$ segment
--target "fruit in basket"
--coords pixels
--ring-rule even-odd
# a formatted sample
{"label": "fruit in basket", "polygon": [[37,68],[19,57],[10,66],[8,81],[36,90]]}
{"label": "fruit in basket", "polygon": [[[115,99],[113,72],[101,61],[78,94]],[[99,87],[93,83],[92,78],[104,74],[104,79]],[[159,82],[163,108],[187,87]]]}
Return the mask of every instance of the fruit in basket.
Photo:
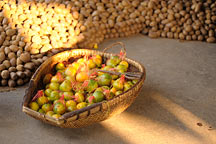
{"label": "fruit in basket", "polygon": [[47,114],[45,115],[47,115],[51,117],[53,114],[54,116],[54,112],[53,111],[49,111],[45,113]]}
{"label": "fruit in basket", "polygon": [[54,113],[58,114],[62,114],[65,113],[66,109],[65,105],[63,103],[59,102],[58,102],[54,105],[53,109]]}
{"label": "fruit in basket", "polygon": [[82,102],[78,104],[77,104],[76,108],[79,109],[81,109],[87,106],[87,103],[86,102]]}
{"label": "fruit in basket", "polygon": [[112,78],[112,76],[110,74],[106,73],[103,74],[98,77],[98,84],[101,86],[109,86],[111,82]]}
{"label": "fruit in basket", "polygon": [[92,61],[94,60],[90,59],[86,62],[89,69],[92,69],[96,67],[96,64]]}
{"label": "fruit in basket", "polygon": [[76,77],[76,81],[81,82],[85,82],[83,81],[88,80],[88,76],[89,77],[87,72],[82,71],[78,73],[77,73]]}
{"label": "fruit in basket", "polygon": [[129,66],[128,62],[123,60],[123,61],[120,62],[119,65],[124,65],[127,69]]}
{"label": "fruit in basket", "polygon": [[75,101],[79,103],[84,101],[84,96],[82,92],[78,92],[76,93],[75,94]]}
{"label": "fruit in basket", "polygon": [[63,92],[64,98],[66,100],[71,100],[73,96],[73,92],[71,91],[67,92]]}
{"label": "fruit in basket", "polygon": [[113,82],[113,87],[118,90],[123,90],[124,86],[124,83],[125,79],[123,74],[121,77],[121,78],[118,79]]}
{"label": "fruit in basket", "polygon": [[48,98],[46,96],[42,96],[38,98],[37,97],[37,102],[39,106],[43,106],[41,105],[48,103]]}
{"label": "fruit in basket", "polygon": [[31,102],[29,105],[30,108],[35,111],[38,111],[39,107],[38,103],[36,102]]}
{"label": "fruit in basket", "polygon": [[65,69],[65,65],[61,62],[57,64],[56,67],[57,72],[58,70],[62,70]]}
{"label": "fruit in basket", "polygon": [[99,91],[95,91],[93,94],[95,101],[96,102],[100,102],[104,100],[104,96],[103,92]]}
{"label": "fruit in basket", "polygon": [[113,56],[109,59],[108,59],[106,63],[108,67],[109,66],[114,67],[120,63],[121,61],[120,57],[116,55],[117,56]]}
{"label": "fruit in basket", "polygon": [[52,105],[48,103],[43,105],[42,104],[42,109],[45,113],[52,110]]}
{"label": "fruit in basket", "polygon": [[94,90],[98,88],[98,84],[97,81],[96,81],[92,79],[88,80],[87,80],[83,83],[83,87],[85,87],[86,91],[90,93],[94,91]]}
{"label": "fruit in basket", "polygon": [[65,71],[65,74],[68,76],[73,77],[71,78],[75,77],[77,69],[72,66],[68,66]]}
{"label": "fruit in basket", "polygon": [[61,115],[59,114],[53,114],[52,117],[57,119],[61,117]]}
{"label": "fruit in basket", "polygon": [[68,92],[72,90],[72,86],[70,81],[68,80],[66,80],[62,82],[59,87],[59,90],[64,92]]}
{"label": "fruit in basket", "polygon": [[38,112],[44,114],[45,114],[44,110],[43,109],[39,109]]}
{"label": "fruit in basket", "polygon": [[102,63],[102,57],[99,55],[96,55],[92,56],[92,58],[93,62],[98,66],[96,67],[100,67]]}
{"label": "fruit in basket", "polygon": [[58,91],[52,91],[49,97],[48,96],[48,100],[53,101],[58,100],[60,97],[60,95]]}
{"label": "fruit in basket", "polygon": [[62,115],[67,112],[71,112],[91,105],[95,103],[101,102],[104,100],[109,100],[118,95],[131,88],[138,80],[131,80],[133,81],[126,80],[124,75],[120,76],[103,72],[98,72],[94,70],[100,69],[110,71],[118,71],[123,73],[127,71],[129,66],[127,62],[123,60],[121,61],[120,56],[113,56],[104,63],[106,64],[102,64],[102,57],[98,55],[95,55],[91,57],[87,56],[79,59],[70,64],[66,62],[67,65],[63,62],[57,64],[55,68],[57,72],[53,77],[51,73],[44,76],[43,82],[47,85],[45,91],[41,90],[40,89],[33,100],[37,100],[37,102],[31,102],[30,107],[32,109],[53,117],[58,119]]}
{"label": "fruit in basket", "polygon": [[49,84],[49,88],[53,90],[58,90],[60,85],[58,82],[52,82]]}
{"label": "fruit in basket", "polygon": [[45,91],[45,95],[48,97],[50,97],[52,90],[53,89],[47,88]]}
{"label": "fruit in basket", "polygon": [[121,73],[123,73],[127,71],[127,67],[124,65],[119,64],[116,68],[117,71]]}

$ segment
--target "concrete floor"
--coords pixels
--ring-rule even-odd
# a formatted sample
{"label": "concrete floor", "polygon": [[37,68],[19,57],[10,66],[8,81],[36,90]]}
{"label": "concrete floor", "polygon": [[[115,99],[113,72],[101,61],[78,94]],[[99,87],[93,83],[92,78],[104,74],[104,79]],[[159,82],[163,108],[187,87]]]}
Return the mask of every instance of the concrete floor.
{"label": "concrete floor", "polygon": [[21,110],[21,105],[24,92],[26,87],[17,89],[16,91],[0,93],[0,144],[53,144],[57,143],[68,144],[73,143],[86,144],[111,144],[168,144],[216,144],[216,50],[216,44],[209,44],[202,42],[180,42],[176,40],[162,39],[150,39],[141,35],[137,35],[132,37],[105,41],[101,46],[102,48],[116,41],[123,41],[126,45],[128,57],[129,57],[141,62],[147,68],[147,78],[143,88],[139,96],[133,104],[123,113],[115,117],[105,121],[85,128],[77,129],[63,129],[45,124],[26,115]]}

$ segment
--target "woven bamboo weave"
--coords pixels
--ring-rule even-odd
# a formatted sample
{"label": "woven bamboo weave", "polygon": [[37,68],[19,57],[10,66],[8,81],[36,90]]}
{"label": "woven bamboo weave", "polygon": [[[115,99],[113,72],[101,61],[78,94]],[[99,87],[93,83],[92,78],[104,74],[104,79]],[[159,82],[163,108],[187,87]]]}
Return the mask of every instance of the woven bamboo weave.
{"label": "woven bamboo weave", "polygon": [[[23,99],[23,112],[33,117],[46,123],[60,127],[71,128],[78,128],[102,121],[118,114],[122,112],[131,105],[137,96],[144,82],[146,75],[145,69],[140,63],[128,58],[124,58],[128,63],[138,71],[142,73],[141,79],[131,88],[125,92],[116,97],[112,99],[107,101],[103,101],[84,108],[82,109],[67,113],[58,119],[53,118],[35,111],[31,110],[28,106],[32,98],[38,90],[42,88],[42,79],[46,74],[51,72],[53,67],[59,62],[67,61],[68,59],[88,55],[93,55],[98,54],[105,58],[109,58],[115,54],[105,52],[107,49],[103,52],[93,50],[83,49],[73,49],[75,50],[65,51],[57,54],[53,56],[44,62],[36,71],[32,77]],[[122,43],[118,42],[111,46],[111,47],[118,44],[123,45]]]}

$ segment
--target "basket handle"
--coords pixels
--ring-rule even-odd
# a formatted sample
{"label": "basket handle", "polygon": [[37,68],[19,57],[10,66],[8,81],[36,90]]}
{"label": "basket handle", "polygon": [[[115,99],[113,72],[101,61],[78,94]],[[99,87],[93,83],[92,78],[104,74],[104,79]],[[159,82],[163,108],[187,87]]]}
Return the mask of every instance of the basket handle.
{"label": "basket handle", "polygon": [[112,48],[117,45],[120,45],[121,46],[121,50],[124,54],[124,58],[126,55],[126,50],[125,46],[123,42],[117,42],[115,43],[114,43],[109,46],[105,48],[104,47],[103,53],[105,53],[108,49]]}

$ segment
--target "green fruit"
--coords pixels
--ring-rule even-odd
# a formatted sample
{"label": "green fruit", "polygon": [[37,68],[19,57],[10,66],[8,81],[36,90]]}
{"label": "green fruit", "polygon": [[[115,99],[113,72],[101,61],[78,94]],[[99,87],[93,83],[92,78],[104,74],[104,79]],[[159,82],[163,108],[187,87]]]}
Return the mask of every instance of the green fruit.
{"label": "green fruit", "polygon": [[115,94],[116,96],[121,94],[123,92],[121,91],[117,91]]}
{"label": "green fruit", "polygon": [[95,91],[99,91],[103,92],[103,91],[102,87],[97,88]]}
{"label": "green fruit", "polygon": [[111,82],[112,78],[113,77],[109,74],[105,73],[101,75],[98,77],[98,84],[101,86],[109,86]]}
{"label": "green fruit", "polygon": [[58,70],[62,70],[65,69],[65,65],[61,62],[57,64],[56,67],[57,72]]}
{"label": "green fruit", "polygon": [[96,89],[98,88],[98,84],[97,81],[91,79],[89,80],[88,81],[87,92],[90,93]]}
{"label": "green fruit", "polygon": [[113,82],[113,87],[117,89],[118,90],[123,90],[124,86],[120,79],[120,78],[116,80]]}
{"label": "green fruit", "polygon": [[72,90],[72,86],[70,81],[68,80],[66,80],[62,83],[61,84],[59,87],[59,91],[60,90],[65,92],[66,90],[68,92]]}
{"label": "green fruit", "polygon": [[55,104],[53,109],[54,113],[58,114],[62,114],[65,113],[66,109],[66,107],[64,106],[65,105],[59,102]]}
{"label": "green fruit", "polygon": [[64,98],[66,100],[71,100],[73,95],[73,92],[69,91],[71,92],[63,92]]}
{"label": "green fruit", "polygon": [[42,107],[42,109],[45,113],[49,111],[52,111],[52,105],[50,104],[44,104]]}
{"label": "green fruit", "polygon": [[106,100],[109,100],[111,99],[116,95],[112,92],[108,93],[110,94],[105,95]]}
{"label": "green fruit", "polygon": [[106,64],[109,66],[115,67],[117,65],[121,62],[121,58],[120,60],[119,56],[112,56],[111,58],[107,60]]}
{"label": "green fruit", "polygon": [[111,89],[107,86],[103,86],[100,88],[108,90]]}
{"label": "green fruit", "polygon": [[51,95],[52,89],[48,88],[45,90],[45,95],[49,97]]}
{"label": "green fruit", "polygon": [[34,102],[31,102],[29,105],[30,108],[35,111],[38,111],[39,107],[38,103]]}
{"label": "green fruit", "polygon": [[87,103],[86,102],[82,102],[78,104],[77,105],[77,109],[81,109],[87,106]]}
{"label": "green fruit", "polygon": [[51,82],[49,86],[50,89],[54,90],[58,90],[59,88],[59,83],[55,82]]}
{"label": "green fruit", "polygon": [[49,98],[50,101],[54,101],[59,99],[60,97],[59,92],[57,91],[52,91]]}
{"label": "green fruit", "polygon": [[46,115],[50,116],[51,118],[53,114],[54,116],[54,112],[53,111],[50,111],[46,112]]}
{"label": "green fruit", "polygon": [[66,101],[66,107],[67,107],[71,106],[76,107],[76,102],[72,100],[68,100],[70,101]]}
{"label": "green fruit", "polygon": [[99,55],[94,55],[96,56],[92,56],[92,58],[93,62],[98,66],[96,67],[100,67],[102,63],[102,57]]}
{"label": "green fruit", "polygon": [[38,98],[37,97],[37,102],[39,106],[43,106],[41,105],[48,103],[48,101],[47,97],[43,96]]}
{"label": "green fruit", "polygon": [[44,110],[43,109],[39,109],[38,112],[44,114],[45,114]]}
{"label": "green fruit", "polygon": [[59,114],[53,114],[52,117],[57,119],[61,117],[61,115]]}
{"label": "green fruit", "polygon": [[103,92],[99,91],[95,91],[93,94],[95,101],[96,102],[100,102],[104,100],[104,96]]}
{"label": "green fruit", "polygon": [[124,91],[126,91],[131,88],[131,85],[127,82],[125,83],[124,84]]}
{"label": "green fruit", "polygon": [[79,103],[84,101],[84,96],[81,92],[77,92],[75,95],[75,99],[77,103],[78,102]]}
{"label": "green fruit", "polygon": [[43,84],[47,84],[51,81],[52,75],[53,74],[46,74],[43,80]]}
{"label": "green fruit", "polygon": [[127,67],[124,65],[118,65],[116,68],[118,72],[123,72],[123,73],[127,71]]}

